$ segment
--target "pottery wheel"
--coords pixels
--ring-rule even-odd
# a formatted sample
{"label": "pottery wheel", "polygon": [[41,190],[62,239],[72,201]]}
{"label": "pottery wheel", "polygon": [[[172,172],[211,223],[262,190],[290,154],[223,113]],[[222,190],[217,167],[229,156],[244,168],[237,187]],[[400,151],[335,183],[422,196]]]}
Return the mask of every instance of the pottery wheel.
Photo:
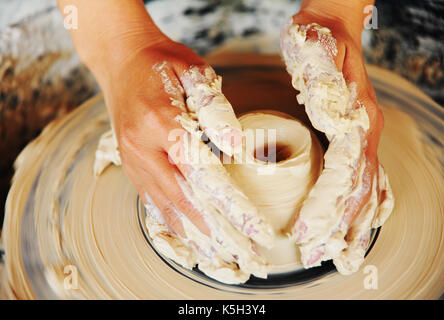
{"label": "pottery wheel", "polygon": [[[379,150],[379,157],[389,177],[395,197],[395,210],[381,229],[374,233],[372,246],[359,272],[349,276],[340,276],[328,263],[321,267],[256,282],[252,280],[241,286],[226,285],[207,278],[195,270],[189,272],[159,255],[150,244],[144,225],[144,212],[135,189],[124,175],[120,167],[110,167],[97,179],[93,174],[94,157],[99,138],[110,126],[102,96],[96,96],[68,115],[51,123],[37,139],[28,145],[18,158],[16,164],[17,168],[8,197],[2,240],[5,264],[1,281],[8,298],[33,299],[72,298],[91,299],[189,299],[241,299],[245,298],[278,299],[374,299],[439,298],[444,291],[444,140],[442,133],[444,126],[444,111],[429,98],[408,82],[387,71],[369,66],[368,71],[385,115],[385,126]],[[261,108],[281,111],[307,122],[303,107],[297,106],[295,91],[291,88],[290,79],[279,59],[275,57],[225,55],[207,58],[224,80],[224,92],[238,114]]]}

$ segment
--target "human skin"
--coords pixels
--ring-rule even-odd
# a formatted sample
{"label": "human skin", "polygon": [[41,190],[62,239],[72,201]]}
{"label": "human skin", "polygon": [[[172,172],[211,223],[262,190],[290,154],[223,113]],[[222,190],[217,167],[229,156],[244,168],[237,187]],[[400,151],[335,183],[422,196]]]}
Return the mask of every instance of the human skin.
{"label": "human skin", "polygon": [[[168,141],[168,134],[173,130],[182,128],[174,118],[182,113],[182,109],[171,105],[171,99],[185,103],[186,94],[180,76],[194,66],[203,71],[209,66],[190,49],[168,38],[157,28],[140,0],[123,1],[119,0],[57,0],[62,13],[66,5],[75,5],[78,10],[78,29],[70,30],[74,44],[82,61],[90,68],[102,89],[112,124],[117,138],[124,172],[134,184],[143,200],[147,191],[162,212],[169,227],[180,236],[184,234],[182,223],[176,214],[177,210],[184,213],[205,235],[211,233],[200,212],[194,208],[177,183],[176,175],[187,177],[188,166],[183,163],[170,163],[167,153],[176,141]],[[364,8],[370,1],[311,0],[303,1],[300,12],[293,17],[293,22],[299,24],[317,23],[331,29],[337,41],[338,51],[335,62],[348,82],[356,82],[358,98],[366,106],[370,121],[370,129],[366,135],[367,146],[364,151],[367,158],[367,174],[373,177],[378,166],[377,148],[383,124],[383,118],[364,66],[360,40],[364,16]],[[369,193],[350,202],[348,216],[351,223],[369,197]],[[156,71],[156,66],[164,63],[164,70],[175,89],[167,93],[160,73]]]}
{"label": "human skin", "polygon": [[[338,52],[334,59],[338,70],[342,72],[347,83],[356,83],[356,100],[365,106],[369,119],[369,129],[363,138],[364,142],[362,152],[366,158],[366,165],[364,174],[371,185],[374,176],[378,174],[378,160],[377,151],[381,133],[384,125],[384,118],[381,110],[378,105],[376,95],[366,70],[362,52],[361,36],[365,21],[369,14],[365,7],[373,5],[374,1],[370,0],[355,0],[351,1],[331,0],[306,0],[302,2],[300,11],[292,17],[293,24],[306,25],[315,22],[322,26],[330,29],[336,41]],[[345,216],[346,225],[350,225],[370,198],[371,186],[368,186],[360,198],[354,198],[349,200]]]}

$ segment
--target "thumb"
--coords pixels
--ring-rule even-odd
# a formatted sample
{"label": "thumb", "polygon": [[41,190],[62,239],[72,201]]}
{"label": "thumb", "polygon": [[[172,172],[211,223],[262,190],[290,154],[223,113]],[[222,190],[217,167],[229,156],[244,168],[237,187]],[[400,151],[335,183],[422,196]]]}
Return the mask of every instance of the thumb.
{"label": "thumb", "polygon": [[211,141],[222,151],[230,156],[242,152],[242,128],[237,118],[231,105],[222,92],[222,78],[216,75],[215,71],[209,65],[203,64],[204,65],[190,66],[188,69],[176,70],[182,83],[186,96],[186,103],[189,113],[192,117],[197,119],[202,130]]}

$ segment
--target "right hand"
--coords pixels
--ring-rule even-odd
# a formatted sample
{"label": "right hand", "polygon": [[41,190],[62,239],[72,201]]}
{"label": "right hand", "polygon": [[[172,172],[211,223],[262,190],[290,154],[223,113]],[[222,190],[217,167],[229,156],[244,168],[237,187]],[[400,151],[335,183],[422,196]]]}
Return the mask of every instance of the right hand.
{"label": "right hand", "polygon": [[[345,22],[334,9],[342,10],[342,5],[327,7],[328,2],[306,1],[300,12],[292,17],[282,33],[281,45],[285,60],[293,78],[292,83],[299,92],[313,126],[320,131],[325,133],[330,143],[324,157],[325,161],[323,171],[304,202],[292,229],[293,235],[301,250],[302,261],[305,267],[320,265],[321,261],[332,259],[340,272],[344,274],[355,272],[363,260],[370,241],[371,229],[381,226],[391,213],[393,206],[393,198],[388,179],[378,159],[377,150],[384,122],[382,111],[378,105],[375,93],[367,73],[361,47],[361,33],[363,25],[358,14],[354,20],[349,19]],[[307,56],[317,58],[314,69],[309,63],[303,68]],[[318,24],[331,31],[321,33],[312,23]],[[355,94],[351,103],[344,99],[352,91],[353,87]],[[292,36],[295,30],[300,30],[300,37]],[[355,7],[351,13],[360,12],[360,7]],[[319,93],[319,88],[324,88],[325,96]],[[352,123],[349,127],[340,123]],[[363,126],[359,119],[367,123]]]}

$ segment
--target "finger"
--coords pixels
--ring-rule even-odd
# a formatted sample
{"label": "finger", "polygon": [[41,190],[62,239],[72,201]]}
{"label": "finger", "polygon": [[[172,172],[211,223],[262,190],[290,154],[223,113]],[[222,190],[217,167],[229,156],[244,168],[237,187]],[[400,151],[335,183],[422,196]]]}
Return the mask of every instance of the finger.
{"label": "finger", "polygon": [[[281,49],[288,71],[292,77],[292,84],[299,92],[297,97],[300,104],[305,104],[305,110],[313,126],[320,131],[324,132],[330,141],[335,135],[343,135],[358,126],[367,131],[369,124],[365,108],[355,105],[355,94],[348,86],[341,71],[339,71],[331,53],[318,41],[307,40],[307,30],[306,26],[292,25],[284,29],[281,39]],[[327,28],[323,28],[315,24],[310,26],[310,31],[319,33],[324,43],[330,43],[335,41],[331,33]]]}
{"label": "finger", "polygon": [[[313,241],[319,246],[335,231],[339,229],[347,207],[347,201],[353,193],[355,186],[362,182],[362,178],[365,165],[365,159],[361,157],[361,151],[354,154],[347,152],[350,142],[350,137],[336,138],[330,141],[330,144],[324,156],[324,168],[304,203],[292,229],[293,234],[297,243],[303,243]],[[355,131],[353,139],[361,140],[361,138],[358,130]],[[350,164],[350,157],[355,161]]]}
{"label": "finger", "polygon": [[195,194],[193,189],[182,177],[178,176],[179,184],[186,195],[201,212],[205,212],[206,219],[213,233],[211,241],[216,256],[211,259],[211,261],[206,260],[202,265],[204,270],[215,276],[219,275],[224,277],[224,282],[245,282],[235,278],[229,281],[223,274],[228,262],[230,268],[236,273],[231,273],[230,277],[244,276],[252,274],[258,277],[265,278],[268,272],[268,266],[264,260],[258,255],[254,245],[249,238],[237,231],[231,223],[214,208],[206,205],[202,198]]}
{"label": "finger", "polygon": [[368,156],[377,154],[377,149],[381,132],[384,124],[384,118],[381,110],[378,105],[377,98],[362,59],[362,52],[351,42],[348,47],[342,71],[348,84],[354,84],[351,86],[354,91],[355,100],[354,107],[364,107],[369,119],[367,154]]}
{"label": "finger", "polygon": [[[255,252],[254,246],[248,238],[238,232],[230,222],[205,198],[196,194],[188,182],[183,177],[178,170],[170,171],[171,176],[165,182],[164,187],[167,195],[171,192],[171,199],[182,199],[176,206],[188,211],[190,206],[200,214],[209,230],[208,237],[198,236],[191,226],[185,224],[185,232],[192,245],[203,258],[199,263],[199,268],[210,276],[217,277],[224,277],[224,282],[237,283],[245,282],[245,276],[247,280],[249,275],[253,274],[259,277],[266,277],[267,271],[267,267],[264,261]],[[194,215],[185,213],[184,220],[186,224],[186,219],[192,219]],[[165,156],[164,164],[159,167],[169,166],[169,162]],[[220,274],[223,270],[231,274]]]}
{"label": "finger", "polygon": [[[348,245],[344,238],[353,222],[358,219],[365,210],[369,210],[368,205],[370,198],[372,188],[378,188],[371,181],[377,177],[369,168],[368,162],[365,161],[365,157],[363,156],[363,161],[356,174],[355,177],[351,177],[352,183],[349,190],[343,190],[342,196],[338,197],[336,201],[336,208],[331,210],[334,214],[327,220],[323,221],[331,226],[322,230],[313,225],[314,218],[320,218],[312,213],[309,217],[305,212],[301,212],[297,221],[293,227],[300,228],[302,223],[306,228],[306,233],[298,233],[297,242],[301,243],[300,247],[304,266],[309,267],[319,265],[323,261],[332,259],[340,255],[341,251],[347,248]],[[376,212],[373,210],[372,218]]]}
{"label": "finger", "polygon": [[[162,151],[149,150],[149,157],[141,156],[135,152],[132,158],[124,158],[124,169],[131,181],[135,181],[136,187],[139,185],[138,189],[143,189],[142,193],[147,192],[151,195],[154,201],[158,206],[166,219],[168,224],[172,226],[176,231],[179,226],[183,231],[183,225],[180,221],[182,215],[186,215],[195,226],[204,234],[210,236],[210,231],[201,213],[193,207],[193,206],[185,197],[181,191],[175,180],[175,174],[180,174],[175,166],[168,161],[166,154]],[[185,233],[182,231],[181,236],[184,237]],[[129,167],[133,169],[125,169]]]}
{"label": "finger", "polygon": [[[342,71],[346,52],[346,47],[343,41],[339,41],[339,43],[335,37],[331,37],[321,29],[319,29],[317,24],[312,22],[314,18],[310,17],[305,17],[300,15],[296,15],[288,20],[281,33],[281,50],[286,52],[284,56],[297,55],[299,50],[297,44],[286,41],[291,30],[292,27],[297,26],[305,35],[304,41],[306,41],[318,44],[322,47],[325,53],[332,58],[338,71]],[[336,35],[335,29],[331,29],[331,32]]]}
{"label": "finger", "polygon": [[370,197],[370,192],[373,186],[372,178],[377,176],[372,161],[367,160],[365,155],[362,154],[363,159],[362,163],[363,171],[361,167],[357,172],[357,174],[353,182],[352,191],[349,197],[345,202],[345,207],[344,214],[342,218],[341,223],[346,228],[351,225],[354,220],[361,211],[368,201]]}
{"label": "finger", "polygon": [[[168,226],[170,232],[179,234],[183,237],[185,234],[182,224],[178,218],[177,211],[169,201],[167,197],[163,195],[161,190],[157,185],[154,179],[146,170],[139,168],[139,164],[135,162],[132,158],[126,157],[124,169],[125,173],[135,186],[138,192],[140,197],[146,206],[154,203],[148,195],[147,190],[157,198],[158,207],[164,208],[164,215],[158,215],[151,217],[160,224],[164,224]],[[94,165],[94,172],[96,176],[99,176],[109,164],[121,165],[120,153],[117,149],[117,142],[111,129],[101,136],[97,150]],[[160,211],[156,207],[151,205],[152,210],[150,212],[156,213]],[[150,153],[153,156],[160,151],[151,150]]]}
{"label": "finger", "polygon": [[[310,41],[318,43],[323,47],[324,51],[330,55],[334,61],[336,65],[338,71],[342,71],[346,55],[346,48],[345,43],[341,41],[339,43],[335,37],[331,37],[327,34],[316,28],[314,24],[310,24],[306,26],[306,41]],[[335,30],[330,30],[334,34]]]}
{"label": "finger", "polygon": [[378,176],[379,188],[379,198],[378,211],[372,224],[372,228],[377,228],[383,225],[384,223],[390,215],[393,210],[394,206],[394,198],[392,190],[389,182],[388,177],[385,173],[382,165],[379,165],[379,172]]}
{"label": "finger", "polygon": [[[162,244],[166,241],[169,247],[176,243],[175,237],[189,249],[185,250],[173,251],[169,250],[170,257],[174,259],[179,258],[179,262],[183,260],[185,265],[190,265],[195,266],[199,260],[213,259],[217,250],[213,248],[211,239],[199,229],[199,224],[195,220],[203,220],[199,223],[204,223],[203,217],[195,217],[194,221],[180,211],[174,203],[165,193],[152,176],[147,172],[145,168],[138,167],[125,159],[126,168],[125,172],[132,181],[137,181],[135,185],[144,203],[151,221],[153,220],[159,224],[163,224],[167,226],[167,234],[162,234],[163,241],[157,244]],[[153,230],[153,239],[160,233]],[[208,228],[205,224],[204,232],[208,232]],[[182,256],[175,256],[174,253],[180,253]],[[173,236],[172,240],[163,238]],[[193,255],[189,253],[190,249],[194,254],[194,261]],[[164,252],[165,247],[160,247]],[[196,237],[196,233],[201,235]]]}
{"label": "finger", "polygon": [[[189,226],[186,232],[182,224],[188,222],[186,216],[179,213],[165,196],[162,196],[162,191],[152,184],[150,189],[154,199],[161,205],[157,205],[145,190],[139,191],[144,202],[147,210],[146,224],[150,238],[154,245],[164,256],[173,260],[186,268],[191,269],[198,264],[200,270],[209,276],[228,283],[236,284],[246,282],[251,274],[240,269],[233,254],[224,250],[213,246],[213,240],[205,237],[188,236]],[[174,214],[168,214],[162,213],[159,207],[163,207],[165,212],[171,211]],[[177,234],[170,226],[179,231]]]}
{"label": "finger", "polygon": [[[173,260],[182,266],[188,269],[192,269],[197,264],[197,255],[194,249],[188,247],[185,240],[174,232],[167,226],[175,223],[170,221],[167,223],[158,207],[147,193],[148,192],[140,191],[142,200],[146,209],[147,216],[146,217],[145,222],[150,238],[153,243],[155,248],[160,248],[162,254],[168,258]],[[179,231],[180,234],[184,235],[183,226]],[[157,193],[161,191],[152,190],[153,193]]]}
{"label": "finger", "polygon": [[347,233],[346,240],[347,238],[347,248],[340,252],[338,256],[334,257],[333,261],[337,269],[342,274],[347,275],[357,271],[364,260],[365,254],[369,245],[372,223],[378,211],[378,186],[377,177],[375,174],[373,181],[369,199],[365,204],[359,215],[351,225]]}
{"label": "finger", "polygon": [[[161,189],[153,188],[152,198],[163,214],[167,224],[177,231],[180,238],[186,246],[193,249],[198,258],[199,267],[207,274],[232,283],[244,283],[251,273],[259,277],[266,277],[268,270],[266,263],[256,253],[253,245],[249,239],[241,234],[218,212],[212,206],[206,206],[193,192],[178,170],[170,171],[171,165],[165,155],[162,161],[156,161],[159,172],[169,172],[170,176],[155,175],[150,181],[161,179],[162,183]],[[201,217],[197,218],[191,215],[181,211],[181,203],[176,201],[182,197],[185,210],[195,210]],[[211,233],[204,233],[195,221],[201,218]],[[148,182],[149,177],[143,170],[137,173],[139,177]],[[222,275],[222,270],[229,273]],[[178,191],[172,190],[180,186]],[[167,196],[170,191],[173,196]],[[155,185],[161,185],[158,181]]]}
{"label": "finger", "polygon": [[231,105],[222,92],[222,78],[216,75],[213,69],[205,64],[192,66],[186,65],[180,66],[176,66],[175,70],[181,82],[186,94],[186,104],[189,112],[198,122],[202,130],[206,135],[220,150],[229,155],[237,154],[241,152],[242,146],[242,129]]}
{"label": "finger", "polygon": [[[221,163],[220,160],[205,144],[192,134],[186,133],[178,139],[180,140],[168,148],[170,157],[174,160],[177,167],[189,182],[194,194],[201,199],[205,207],[212,208],[216,210],[227,219],[238,231],[262,245],[268,247],[272,245],[273,239],[273,233],[271,227],[233,181]],[[173,150],[177,150],[177,143],[179,143],[179,148],[182,156],[178,157],[173,154]]]}
{"label": "finger", "polygon": [[365,68],[365,64],[363,63],[362,52],[352,41],[348,41],[342,69],[338,69],[343,73],[344,77],[348,83],[355,83],[357,86],[357,95],[365,97],[365,96],[369,96],[369,88],[367,84],[371,83],[367,81],[367,74]]}
{"label": "finger", "polygon": [[[126,175],[134,184],[143,203],[150,209],[156,208],[158,210],[149,210],[153,215],[153,219],[168,226],[169,232],[176,234],[183,238],[187,237],[184,228],[184,227],[177,209],[175,208],[173,203],[164,195],[162,191],[157,185],[153,177],[146,172],[146,171],[135,166],[124,164],[123,169]],[[157,214],[161,212],[160,216]]]}
{"label": "finger", "polygon": [[[220,162],[219,158],[214,155],[208,147],[195,137],[186,132],[179,141],[180,150],[187,157],[178,157],[182,160],[177,162],[177,157],[172,155],[181,171],[176,170],[170,170],[171,164],[166,156],[157,160],[156,165],[157,170],[153,171],[158,184],[162,184],[162,189],[176,206],[183,210],[186,218],[193,219],[194,214],[187,214],[188,204],[202,216],[204,221],[210,230],[211,235],[210,242],[213,245],[209,248],[224,259],[218,261],[214,256],[211,265],[217,264],[221,269],[228,267],[220,261],[233,261],[238,267],[232,270],[242,269],[232,273],[232,276],[243,274],[253,274],[264,278],[267,273],[267,267],[263,260],[255,253],[254,247],[248,238],[250,237],[262,244],[269,245],[269,238],[273,236],[271,229],[259,215],[257,210],[239,190],[232,183],[225,169]],[[197,247],[202,247],[206,244],[200,243],[201,237],[193,237]],[[185,228],[185,232],[195,234],[190,226]],[[197,146],[197,153],[190,147],[184,146],[184,141],[189,146]],[[177,204],[174,199],[181,199]],[[207,267],[206,272],[212,272]],[[214,273],[218,268],[213,268]],[[185,175],[186,181],[181,174]],[[237,231],[241,231],[243,235]]]}
{"label": "finger", "polygon": [[[158,62],[153,67],[153,71],[160,77],[164,92],[168,97],[170,101],[170,105],[178,108],[182,112],[187,112],[187,109],[185,105],[185,93],[183,88],[179,80],[172,69],[171,65],[166,62]],[[149,92],[151,97],[160,95],[153,94],[153,92]]]}
{"label": "finger", "polygon": [[178,177],[182,176],[181,172],[179,171],[177,167],[171,164],[166,153],[160,154],[159,155],[156,161],[156,167],[152,174],[160,187],[162,191],[174,206],[176,208],[186,216],[201,232],[209,237],[211,236],[211,232],[204,217],[204,213],[196,209],[195,205],[186,197],[178,183]]}

